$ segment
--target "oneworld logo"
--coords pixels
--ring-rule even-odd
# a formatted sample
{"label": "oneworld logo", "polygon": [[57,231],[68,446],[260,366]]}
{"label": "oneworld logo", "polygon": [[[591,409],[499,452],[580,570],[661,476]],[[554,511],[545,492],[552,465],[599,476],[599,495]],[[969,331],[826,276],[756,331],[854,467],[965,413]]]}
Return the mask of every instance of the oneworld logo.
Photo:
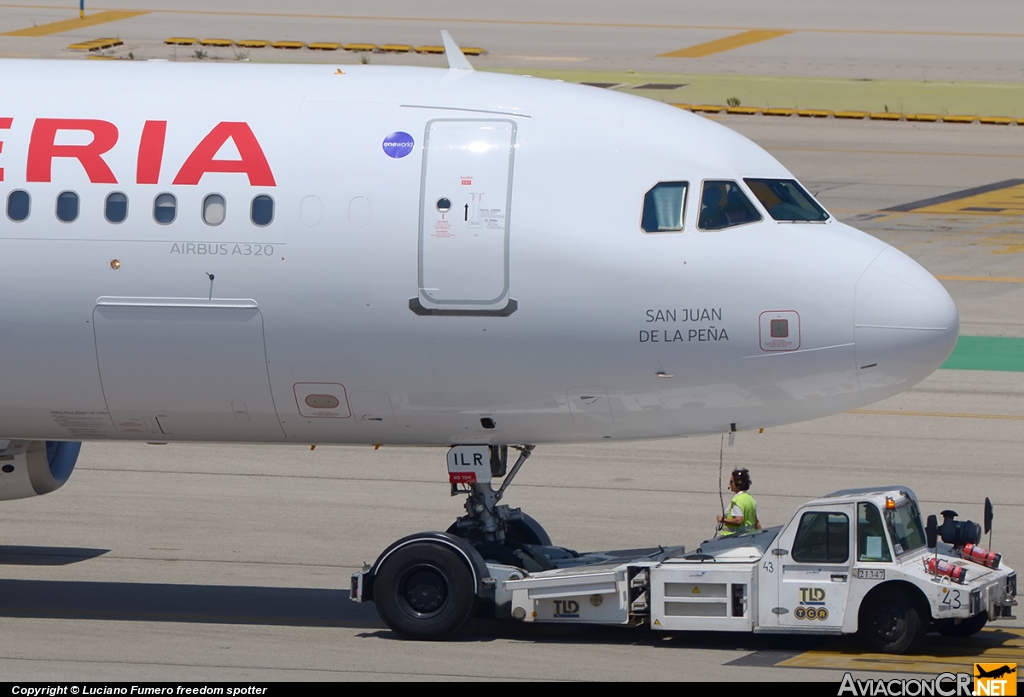
{"label": "oneworld logo", "polygon": [[414,146],[414,140],[412,136],[404,132],[394,132],[386,137],[382,144],[383,151],[390,157],[395,158],[402,158],[411,153]]}

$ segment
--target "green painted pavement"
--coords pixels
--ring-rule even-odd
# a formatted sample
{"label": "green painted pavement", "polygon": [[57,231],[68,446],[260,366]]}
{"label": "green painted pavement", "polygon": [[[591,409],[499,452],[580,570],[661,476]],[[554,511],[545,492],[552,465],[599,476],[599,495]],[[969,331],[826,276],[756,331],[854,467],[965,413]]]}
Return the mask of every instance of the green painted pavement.
{"label": "green painted pavement", "polygon": [[1024,339],[1017,338],[968,336],[960,336],[953,353],[940,368],[958,370],[984,370],[1024,372]]}

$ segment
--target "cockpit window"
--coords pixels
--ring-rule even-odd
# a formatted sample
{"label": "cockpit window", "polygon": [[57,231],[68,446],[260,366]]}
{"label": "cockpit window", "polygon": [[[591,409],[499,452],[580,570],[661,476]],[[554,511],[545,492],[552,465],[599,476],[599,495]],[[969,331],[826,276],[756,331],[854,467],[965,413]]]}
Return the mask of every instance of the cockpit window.
{"label": "cockpit window", "polygon": [[660,182],[645,194],[641,226],[645,232],[658,232],[681,231],[683,227],[688,182]]}
{"label": "cockpit window", "polygon": [[760,179],[744,179],[748,186],[774,220],[790,222],[822,222],[830,217],[805,190],[794,180]]}
{"label": "cockpit window", "polygon": [[698,222],[698,228],[706,231],[718,230],[761,220],[762,217],[737,184],[731,181],[707,180],[704,184],[701,200],[701,207]]}

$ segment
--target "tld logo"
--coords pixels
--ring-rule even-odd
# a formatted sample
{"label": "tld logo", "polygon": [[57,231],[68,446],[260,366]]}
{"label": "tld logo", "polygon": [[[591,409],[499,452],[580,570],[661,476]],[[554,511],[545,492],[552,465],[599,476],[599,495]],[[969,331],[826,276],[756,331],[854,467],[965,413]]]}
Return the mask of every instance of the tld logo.
{"label": "tld logo", "polygon": [[812,587],[813,588],[800,588],[799,591],[801,605],[824,605],[826,594],[824,589]]}
{"label": "tld logo", "polygon": [[579,604],[577,601],[569,600],[553,600],[554,610],[554,617],[559,618],[579,618]]}

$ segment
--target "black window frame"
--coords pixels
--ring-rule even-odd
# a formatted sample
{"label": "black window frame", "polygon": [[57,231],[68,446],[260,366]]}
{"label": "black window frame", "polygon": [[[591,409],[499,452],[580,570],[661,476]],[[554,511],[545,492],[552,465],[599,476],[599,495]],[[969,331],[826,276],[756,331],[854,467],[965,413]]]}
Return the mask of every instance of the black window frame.
{"label": "black window frame", "polygon": [[[646,234],[658,234],[685,231],[686,210],[688,202],[690,187],[689,180],[659,181],[645,193],[641,215],[640,227]],[[681,210],[679,216],[679,227],[661,227],[658,223],[658,210],[653,193],[661,187],[680,186],[682,187]],[[649,226],[655,228],[650,230]]]}
{"label": "black window frame", "polygon": [[[252,224],[258,227],[267,227],[273,223],[276,215],[276,203],[273,197],[267,194],[258,194],[252,198],[250,205],[250,220]],[[265,199],[270,202],[270,219],[265,223],[260,223],[256,221],[255,214],[255,208],[259,199]]]}
{"label": "black window frame", "polygon": [[[850,556],[850,521],[847,513],[839,511],[808,511],[802,514],[792,545],[791,556],[794,561],[801,563],[834,564],[848,563]],[[832,554],[830,547],[833,537],[830,530],[830,516],[840,516],[844,519],[845,537],[845,552],[842,558]],[[825,528],[824,532],[809,529],[805,530],[805,523],[809,516],[825,516]],[[808,554],[813,550],[817,550],[822,547],[825,555],[818,555]],[[813,521],[807,526],[814,525]]]}
{"label": "black window frame", "polygon": [[[210,193],[203,197],[201,204],[201,218],[204,223],[205,224],[211,227],[216,227],[223,224],[226,220],[227,214],[227,198],[222,194],[214,192],[215,193]],[[223,216],[219,222],[210,222],[207,218],[207,210],[208,202],[214,197],[219,198],[223,206]]]}
{"label": "black window frame", "polygon": [[[119,191],[109,192],[104,201],[103,215],[106,221],[111,224],[121,224],[126,221],[129,213],[129,198],[126,193]],[[116,195],[124,196],[124,216],[119,220],[112,219],[109,214],[110,210],[111,198]]]}
{"label": "black window frame", "polygon": [[[825,223],[832,217],[811,194],[796,179],[757,177],[744,178],[744,182],[755,198],[773,221],[786,223]],[[803,206],[795,206],[783,200],[771,185],[775,183],[792,186],[797,192],[802,195],[811,206],[820,216],[816,219],[785,217],[777,217],[772,211],[779,205],[794,207],[798,210],[809,210]],[[779,198],[779,204],[770,208],[766,202],[758,195],[754,184],[761,184],[769,188],[773,196]]]}
{"label": "black window frame", "polygon": [[[78,220],[81,214],[81,198],[78,193],[72,190],[64,190],[59,193],[55,200],[55,215],[59,222],[70,224]],[[74,205],[74,216],[68,219],[61,217],[61,200],[67,196],[73,197]]]}
{"label": "black window frame", "polygon": [[[23,189],[16,189],[9,192],[6,202],[5,213],[10,221],[16,223],[21,223],[27,220],[31,215],[32,201],[32,197],[30,193]],[[26,201],[25,216],[20,218],[15,218],[11,216],[11,203],[13,195],[21,193],[25,195]]]}
{"label": "black window frame", "polygon": [[[893,558],[886,531],[886,525],[882,514],[873,502],[858,502],[857,525],[857,562],[891,562]],[[883,550],[883,556],[877,559],[868,556],[862,546],[866,548],[868,536],[875,537],[880,536],[882,540]],[[867,511],[874,511],[876,519],[872,522],[870,514],[865,515],[865,524],[861,523],[860,507],[864,506]]]}
{"label": "black window frame", "polygon": [[[153,201],[153,218],[156,223],[160,225],[171,225],[176,221],[177,217],[178,202],[176,196],[169,192],[162,192],[155,196]],[[169,197],[173,203],[173,207],[171,209],[173,214],[169,221],[161,221],[156,212],[160,209],[160,200],[164,197]]]}
{"label": "black window frame", "polygon": [[[764,217],[758,207],[737,180],[706,179],[701,182],[700,202],[697,217],[697,229],[703,232],[717,232],[764,221]],[[705,211],[711,207],[705,205],[705,198],[709,184],[722,184],[734,187],[742,202],[746,204],[745,213],[751,213],[757,217],[732,223],[729,217],[729,211],[736,208],[736,204],[741,202],[728,192],[721,206],[716,206],[719,215],[724,216],[726,225],[707,226],[709,221],[705,216]]]}

